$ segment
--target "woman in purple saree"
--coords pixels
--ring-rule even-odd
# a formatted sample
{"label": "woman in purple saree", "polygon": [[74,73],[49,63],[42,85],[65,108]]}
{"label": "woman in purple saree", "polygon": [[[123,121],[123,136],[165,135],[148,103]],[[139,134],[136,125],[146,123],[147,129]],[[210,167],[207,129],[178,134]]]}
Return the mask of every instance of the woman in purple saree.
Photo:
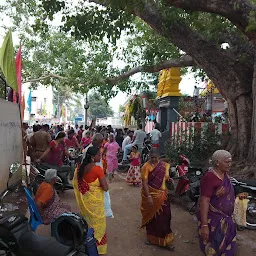
{"label": "woman in purple saree", "polygon": [[170,203],[167,199],[167,193],[166,182],[169,178],[169,169],[170,165],[166,163],[159,160],[159,155],[156,149],[152,149],[150,152],[150,160],[143,165],[142,170],[142,185],[143,183],[142,192],[142,201],[141,205],[142,221],[142,228],[146,227],[147,237],[147,244],[151,244],[159,246],[169,250],[173,250],[175,248],[171,245],[174,238],[172,231],[170,227],[171,223],[171,216]]}
{"label": "woman in purple saree", "polygon": [[205,256],[234,256],[236,247],[236,225],[233,218],[235,195],[233,187],[227,174],[230,169],[232,160],[230,153],[224,150],[217,150],[212,157],[212,161],[213,167],[209,169],[202,179],[200,187],[200,197],[197,214],[198,222],[198,230],[201,250]]}

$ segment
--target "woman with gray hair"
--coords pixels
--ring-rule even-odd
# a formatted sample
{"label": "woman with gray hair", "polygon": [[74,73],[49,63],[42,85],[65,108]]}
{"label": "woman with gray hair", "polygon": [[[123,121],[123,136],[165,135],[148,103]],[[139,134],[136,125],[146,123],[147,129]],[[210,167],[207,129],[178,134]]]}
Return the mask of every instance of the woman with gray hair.
{"label": "woman with gray hair", "polygon": [[57,193],[54,188],[54,184],[56,183],[57,175],[57,170],[53,169],[48,169],[45,173],[45,181],[41,183],[36,193],[35,200],[35,202],[42,218],[44,222],[44,224],[48,224],[54,221],[57,217],[63,213],[71,211],[71,207],[67,204],[61,201]]}
{"label": "woman with gray hair", "polygon": [[222,150],[218,150],[213,153],[211,160],[212,167],[207,171],[201,181],[200,190],[200,197],[197,214],[198,222],[198,228],[200,243],[200,247],[204,255],[210,255],[215,256],[222,255],[231,256],[235,255],[236,241],[236,225],[233,220],[233,216],[235,197],[234,188],[230,181],[228,174],[230,170],[232,161],[232,156],[228,151]]}

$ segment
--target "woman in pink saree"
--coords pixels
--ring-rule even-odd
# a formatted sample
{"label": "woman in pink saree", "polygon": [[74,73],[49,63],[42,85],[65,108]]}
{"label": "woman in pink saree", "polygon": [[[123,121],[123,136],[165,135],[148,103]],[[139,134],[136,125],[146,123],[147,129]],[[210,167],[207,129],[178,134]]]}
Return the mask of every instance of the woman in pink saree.
{"label": "woman in pink saree", "polygon": [[119,149],[120,148],[118,144],[115,140],[114,134],[111,133],[109,136],[109,142],[106,143],[104,147],[104,153],[106,153],[107,168],[108,178],[110,182],[111,182],[114,177],[114,174],[115,172],[118,168],[118,160],[117,156]]}

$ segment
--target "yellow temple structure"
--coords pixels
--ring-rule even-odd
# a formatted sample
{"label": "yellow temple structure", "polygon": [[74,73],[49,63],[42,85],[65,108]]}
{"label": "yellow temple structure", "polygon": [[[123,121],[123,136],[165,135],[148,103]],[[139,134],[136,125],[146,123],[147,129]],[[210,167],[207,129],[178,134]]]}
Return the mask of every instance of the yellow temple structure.
{"label": "yellow temple structure", "polygon": [[159,79],[158,87],[157,92],[157,97],[158,99],[170,96],[179,96],[183,95],[180,92],[179,88],[179,84],[181,80],[181,75],[180,68],[171,68],[169,69],[165,69],[160,72]]}
{"label": "yellow temple structure", "polygon": [[207,96],[207,94],[211,93],[211,94],[215,95],[213,94],[217,94],[221,93],[219,91],[211,80],[210,79],[206,87],[200,94],[200,96]]}
{"label": "yellow temple structure", "polygon": [[182,95],[179,89],[179,85],[181,81],[181,73],[180,68],[172,68],[168,69],[165,69],[160,72],[157,92],[157,96],[159,109],[159,120],[161,129],[164,131],[164,130],[169,131],[171,122],[175,122],[177,119],[177,111],[179,103],[179,100]]}

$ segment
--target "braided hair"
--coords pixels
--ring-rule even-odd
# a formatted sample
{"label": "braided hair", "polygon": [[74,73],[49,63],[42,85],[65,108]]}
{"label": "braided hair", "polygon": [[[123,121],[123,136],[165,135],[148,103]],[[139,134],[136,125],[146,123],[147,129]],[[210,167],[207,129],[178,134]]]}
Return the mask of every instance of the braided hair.
{"label": "braided hair", "polygon": [[96,155],[97,155],[98,151],[99,153],[100,148],[93,146],[91,147],[89,147],[83,160],[79,168],[78,173],[78,180],[82,180],[85,172],[85,167],[90,163],[92,163],[92,157]]}

